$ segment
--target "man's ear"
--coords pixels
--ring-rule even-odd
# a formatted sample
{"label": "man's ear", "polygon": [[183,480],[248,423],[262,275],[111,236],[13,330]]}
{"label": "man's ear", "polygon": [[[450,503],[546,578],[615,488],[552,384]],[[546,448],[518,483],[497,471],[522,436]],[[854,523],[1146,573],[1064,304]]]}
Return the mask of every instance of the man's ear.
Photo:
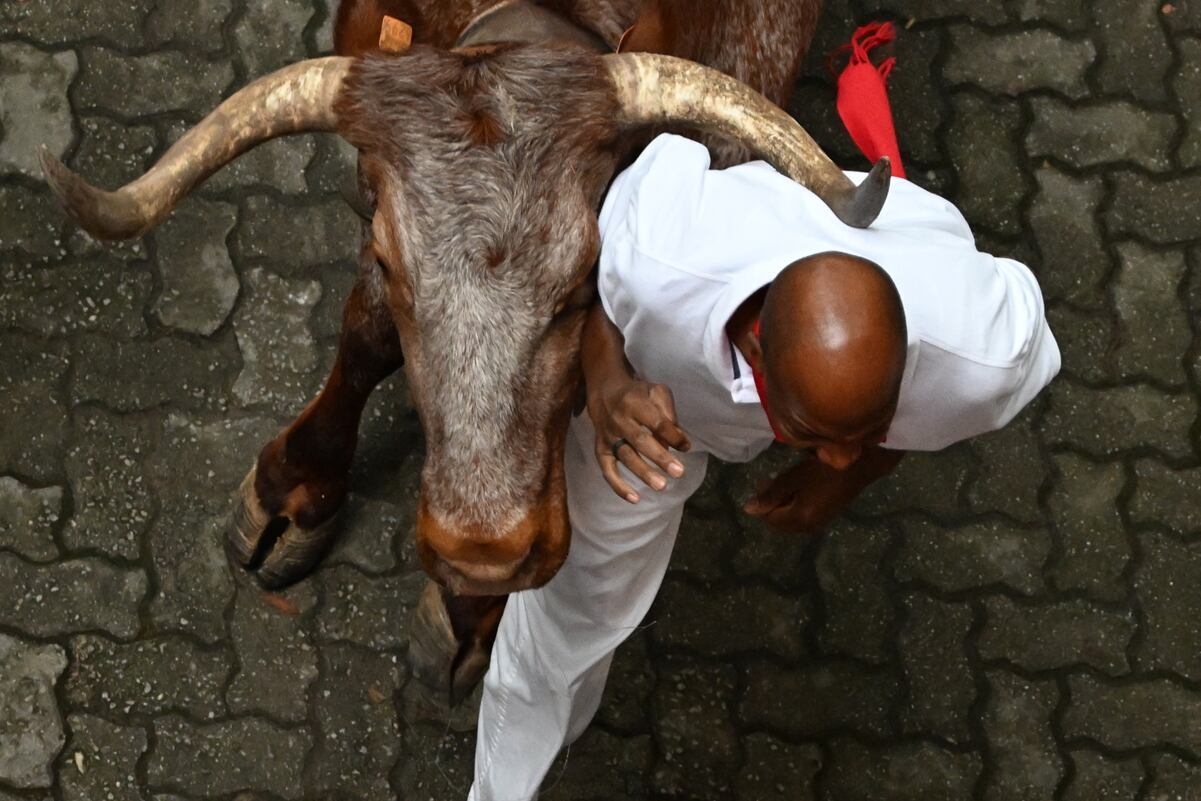
{"label": "man's ear", "polygon": [[757,323],[747,334],[746,343],[746,348],[743,354],[752,368],[752,369],[761,373],[764,371],[763,358],[763,353],[759,328]]}

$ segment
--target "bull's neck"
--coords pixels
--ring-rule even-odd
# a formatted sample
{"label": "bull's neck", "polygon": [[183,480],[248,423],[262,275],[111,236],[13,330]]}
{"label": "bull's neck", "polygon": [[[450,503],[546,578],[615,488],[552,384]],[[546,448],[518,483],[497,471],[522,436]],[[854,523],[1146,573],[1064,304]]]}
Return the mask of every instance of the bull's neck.
{"label": "bull's neck", "polygon": [[581,26],[561,14],[528,0],[507,0],[488,9],[475,18],[464,30],[455,44],[455,48],[469,48],[487,45],[512,42],[545,44],[555,42],[570,42],[601,53],[611,50],[596,33]]}

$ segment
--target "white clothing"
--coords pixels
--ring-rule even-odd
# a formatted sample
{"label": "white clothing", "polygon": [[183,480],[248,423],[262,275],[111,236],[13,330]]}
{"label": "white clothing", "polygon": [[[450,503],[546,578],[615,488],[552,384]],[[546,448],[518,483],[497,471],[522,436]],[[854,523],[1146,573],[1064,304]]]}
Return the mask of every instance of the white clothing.
{"label": "white clothing", "polygon": [[709,453],[728,461],[748,461],[774,439],[747,365],[725,335],[725,325],[735,309],[794,260],[833,249],[869,258],[890,274],[900,294],[910,334],[899,405],[885,444],[898,449],[933,450],[1006,424],[1059,371],[1059,350],[1046,324],[1038,284],[1023,265],[978,252],[966,222],[951,204],[902,179],[895,179],[880,218],[866,231],[845,227],[814,195],[761,162],[710,172],[707,149],[689,140],[664,134],[613,184],[600,217],[603,244],[598,281],[604,309],[625,336],[627,356],[642,378],[672,387],[681,426],[692,438],[693,451],[677,455],[687,471],[661,492],[642,492],[638,505],[626,504],[607,485],[593,456],[594,430],[586,414],[573,420],[565,448],[567,494],[574,539],[563,569],[543,588],[512,595],[502,619],[481,703],[472,801],[525,801],[532,798],[561,746],[581,735],[599,705],[614,650],[643,620],[663,580],[687,498],[701,485]]}

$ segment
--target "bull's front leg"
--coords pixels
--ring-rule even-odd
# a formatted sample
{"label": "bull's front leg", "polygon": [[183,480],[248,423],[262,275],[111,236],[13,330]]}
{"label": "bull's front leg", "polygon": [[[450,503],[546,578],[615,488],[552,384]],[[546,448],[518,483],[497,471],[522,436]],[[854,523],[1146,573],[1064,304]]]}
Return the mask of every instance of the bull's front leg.
{"label": "bull's front leg", "polygon": [[356,447],[358,429],[364,406],[373,388],[403,365],[403,355],[392,317],[380,293],[373,291],[364,277],[358,280],[346,304],[336,361],[322,391],[283,432],[262,449],[256,463],[240,487],[238,500],[227,535],[227,549],[232,559],[256,575],[261,584],[269,588],[282,587],[305,576],[331,547],[334,532],[330,524],[346,498],[348,474]]}
{"label": "bull's front leg", "polygon": [[429,712],[439,717],[468,697],[480,682],[488,668],[491,652],[508,596],[456,596],[431,580],[427,585],[414,614],[410,635],[409,666],[415,681],[414,688]]}

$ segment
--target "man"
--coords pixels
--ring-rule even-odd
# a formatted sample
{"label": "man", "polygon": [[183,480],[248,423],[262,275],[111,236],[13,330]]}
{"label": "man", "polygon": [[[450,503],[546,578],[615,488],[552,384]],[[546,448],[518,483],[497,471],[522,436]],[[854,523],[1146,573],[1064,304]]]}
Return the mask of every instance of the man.
{"label": "man", "polygon": [[747,462],[777,438],[812,454],[773,480],[745,509],[780,529],[811,530],[826,524],[868,484],[891,471],[906,450],[934,450],[1007,424],[1054,376],[1061,365],[1057,345],[1045,321],[1038,283],[1023,265],[977,252],[968,224],[950,203],[898,179],[878,220],[866,231],[845,227],[814,195],[760,162],[712,172],[704,146],[676,136],[661,136],[614,182],[600,217],[603,242],[598,281],[602,305],[587,324],[583,354],[589,413],[573,421],[565,452],[573,540],[562,572],[543,588],[511,596],[495,645],[480,714],[472,800],[519,801],[532,798],[559,749],[582,733],[598,707],[613,652],[645,616],[665,574],[686,499],[701,485],[709,454],[727,461]]}

